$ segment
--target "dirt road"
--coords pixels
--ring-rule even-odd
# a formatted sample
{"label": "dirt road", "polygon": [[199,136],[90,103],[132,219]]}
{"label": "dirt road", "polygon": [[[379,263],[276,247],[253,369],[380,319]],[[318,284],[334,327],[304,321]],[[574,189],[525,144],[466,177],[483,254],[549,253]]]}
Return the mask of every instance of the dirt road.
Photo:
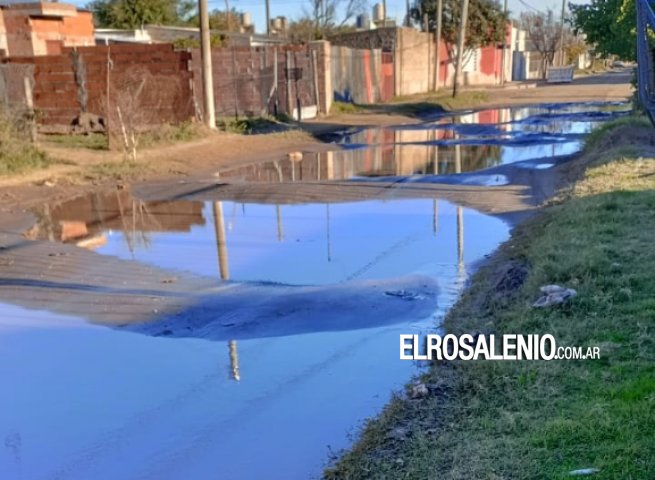
{"label": "dirt road", "polygon": [[[170,272],[119,260],[67,245],[56,243],[26,240],[22,235],[35,222],[28,210],[48,202],[57,202],[87,192],[118,188],[115,181],[98,184],[70,180],[71,172],[81,165],[98,163],[113,159],[113,153],[60,149],[52,152],[66,156],[78,164],[37,173],[28,177],[3,181],[0,214],[0,290],[4,298],[41,308],[60,305],[62,311],[88,317],[90,313],[101,321],[112,323],[127,317],[143,319],[160,314],[163,303],[174,310],[181,307],[189,293],[215,285],[214,281],[188,277],[167,284]],[[150,167],[139,179],[149,181],[135,190],[136,196],[153,201],[183,196],[204,201],[216,201],[227,198],[269,203],[325,202],[379,198],[440,198],[496,215],[516,215],[533,208],[553,193],[566,175],[567,165],[546,172],[503,166],[487,174],[507,176],[512,184],[494,188],[436,183],[342,183],[262,184],[246,188],[242,185],[218,187],[214,173],[219,165],[248,163],[284,158],[289,151],[318,151],[336,146],[323,144],[305,133],[296,132],[284,134],[245,136],[226,134],[215,134],[198,141],[145,151],[141,162]],[[525,103],[623,100],[630,93],[629,72],[622,72],[582,78],[569,85],[542,85],[529,89],[498,89],[490,97],[493,102],[513,105]],[[411,123],[419,120],[393,113],[394,105],[388,105],[389,113],[350,115],[312,122],[324,129],[327,123],[334,129],[335,125]],[[39,184],[44,178],[53,178],[54,186]],[[119,188],[131,189],[122,180]]]}

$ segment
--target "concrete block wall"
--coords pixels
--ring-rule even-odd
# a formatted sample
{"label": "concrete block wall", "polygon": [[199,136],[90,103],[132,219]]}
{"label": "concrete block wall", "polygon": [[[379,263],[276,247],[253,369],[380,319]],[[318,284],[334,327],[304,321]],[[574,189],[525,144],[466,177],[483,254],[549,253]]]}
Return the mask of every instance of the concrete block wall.
{"label": "concrete block wall", "polygon": [[430,91],[434,73],[435,51],[434,35],[407,28],[398,29],[398,35],[395,50],[395,76],[396,82],[395,95],[410,95]]}

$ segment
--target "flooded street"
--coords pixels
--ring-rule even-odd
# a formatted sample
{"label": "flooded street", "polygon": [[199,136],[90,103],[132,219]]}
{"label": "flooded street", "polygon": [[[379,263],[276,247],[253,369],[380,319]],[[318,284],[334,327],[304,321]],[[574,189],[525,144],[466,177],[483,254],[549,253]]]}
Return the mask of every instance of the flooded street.
{"label": "flooded street", "polygon": [[[512,183],[512,172],[477,172],[509,165],[541,174],[580,150],[585,135],[597,125],[627,113],[628,104],[598,103],[506,108],[430,118],[417,125],[345,130],[329,137],[336,150],[218,170],[215,199],[200,188],[178,199],[143,200],[128,190],[94,194],[36,209],[37,226],[30,230],[31,238],[45,243],[60,242],[71,248],[47,257],[47,262],[66,261],[81,249],[94,265],[69,270],[80,280],[50,287],[68,291],[69,301],[54,302],[0,288],[0,377],[8,393],[0,397],[0,478],[21,479],[306,479],[319,477],[331,454],[349,446],[365,419],[376,414],[421,367],[399,360],[399,334],[434,331],[479,263],[510,236],[507,220],[426,191],[398,195],[392,186],[408,183],[475,185],[493,190]],[[172,288],[181,300],[172,307],[146,305],[142,310],[151,322],[120,314],[133,297],[130,291],[107,310],[90,313],[99,295],[124,295],[131,285],[104,284],[105,264],[126,274],[131,265],[156,269],[156,286],[140,296],[157,299],[161,289]],[[47,274],[4,281],[0,287],[49,289]],[[271,185],[284,185],[291,193],[287,198],[250,194]],[[370,190],[359,199],[351,196],[349,182]],[[338,180],[341,188],[328,195],[319,190]],[[83,281],[93,275],[100,279],[92,289]]]}

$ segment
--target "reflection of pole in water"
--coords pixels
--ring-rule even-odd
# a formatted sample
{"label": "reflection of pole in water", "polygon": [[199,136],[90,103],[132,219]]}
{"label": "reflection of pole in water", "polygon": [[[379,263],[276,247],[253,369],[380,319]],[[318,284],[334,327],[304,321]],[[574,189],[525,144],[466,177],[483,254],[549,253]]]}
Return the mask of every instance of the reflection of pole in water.
{"label": "reflection of pole in water", "polygon": [[457,241],[458,263],[458,272],[463,272],[464,268],[464,234],[463,213],[463,209],[460,205],[457,208]]}
{"label": "reflection of pole in water", "polygon": [[230,340],[228,343],[230,362],[231,378],[237,381],[240,381],[240,375],[238,354],[237,343],[235,340]]}
{"label": "reflection of pole in water", "polygon": [[327,233],[327,258],[328,262],[331,262],[331,242],[330,221],[330,205],[326,203],[326,211]]}
{"label": "reflection of pole in water", "polygon": [[435,235],[435,237],[438,231],[438,199],[434,198],[436,199],[433,199],[433,231]]}
{"label": "reflection of pole in water", "polygon": [[222,202],[213,202],[213,209],[218,257],[220,276],[222,280],[227,280],[230,278],[226,240]]}
{"label": "reflection of pole in water", "polygon": [[456,144],[455,149],[455,173],[458,174],[462,172],[461,146],[460,144]]}
{"label": "reflection of pole in water", "polygon": [[281,213],[281,207],[280,205],[276,205],[276,209],[277,229],[277,237],[279,242],[283,241],[284,237],[284,232]]}
{"label": "reflection of pole in water", "polygon": [[283,182],[283,174],[281,166],[280,166],[278,161],[274,161],[273,164],[273,166],[277,173],[279,182]]}

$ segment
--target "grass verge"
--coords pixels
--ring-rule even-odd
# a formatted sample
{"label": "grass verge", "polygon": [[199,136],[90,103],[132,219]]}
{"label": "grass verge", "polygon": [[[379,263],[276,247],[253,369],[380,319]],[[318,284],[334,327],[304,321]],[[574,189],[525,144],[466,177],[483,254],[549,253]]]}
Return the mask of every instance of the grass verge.
{"label": "grass verge", "polygon": [[[183,122],[177,125],[164,124],[152,129],[138,133],[138,148],[151,148],[156,146],[167,145],[191,141],[200,138],[206,134],[206,130],[204,126],[194,122]],[[44,136],[45,142],[50,144],[68,148],[75,148],[91,150],[109,150],[107,136],[102,133],[92,133],[90,134],[57,134]],[[122,140],[117,137],[116,143],[122,146]]]}
{"label": "grass verge", "polygon": [[350,114],[359,113],[364,110],[364,108],[354,103],[336,101],[332,103],[330,111],[331,114]]}
{"label": "grass verge", "polygon": [[426,95],[422,94],[417,96],[400,97],[396,97],[391,105],[395,107],[398,113],[417,116],[437,110],[448,111],[452,111],[476,107],[488,101],[490,95],[485,91],[464,91],[459,93],[457,97],[452,97],[450,92],[444,91]]}
{"label": "grass verge", "polygon": [[67,148],[78,148],[94,150],[108,150],[107,138],[106,135],[99,133],[93,133],[86,135],[70,135],[60,134],[48,135],[44,137],[45,142]]}
{"label": "grass verge", "polygon": [[21,122],[1,114],[0,119],[0,175],[5,175],[20,174],[32,170],[49,166],[53,162],[47,155],[47,154],[29,142],[26,128],[21,127]]}
{"label": "grass verge", "polygon": [[264,116],[244,117],[239,119],[229,118],[218,119],[217,124],[220,129],[226,132],[246,135],[259,134],[268,134],[288,131],[295,128],[288,124],[294,120],[285,114],[280,114],[277,118],[273,116]]}
{"label": "grass verge", "polygon": [[84,180],[91,181],[104,181],[108,179],[113,180],[133,180],[142,177],[152,169],[142,163],[123,160],[121,161],[109,161],[100,163],[89,167],[86,171],[82,173]]}
{"label": "grass verge", "polygon": [[[446,318],[444,329],[451,333],[552,334],[561,346],[600,347],[600,360],[496,362],[491,361],[434,363],[420,381],[430,385],[430,395],[417,400],[398,394],[378,417],[369,422],[356,445],[323,474],[328,479],[570,479],[569,470],[598,468],[592,479],[652,479],[655,471],[655,252],[652,233],[655,229],[655,160],[642,154],[652,152],[655,136],[650,125],[632,117],[614,122],[589,138],[582,160],[589,166],[584,175],[549,208],[516,229],[512,237],[474,277],[470,287]],[[531,308],[541,286],[553,283],[575,288],[579,295],[561,307],[546,309]]]}

